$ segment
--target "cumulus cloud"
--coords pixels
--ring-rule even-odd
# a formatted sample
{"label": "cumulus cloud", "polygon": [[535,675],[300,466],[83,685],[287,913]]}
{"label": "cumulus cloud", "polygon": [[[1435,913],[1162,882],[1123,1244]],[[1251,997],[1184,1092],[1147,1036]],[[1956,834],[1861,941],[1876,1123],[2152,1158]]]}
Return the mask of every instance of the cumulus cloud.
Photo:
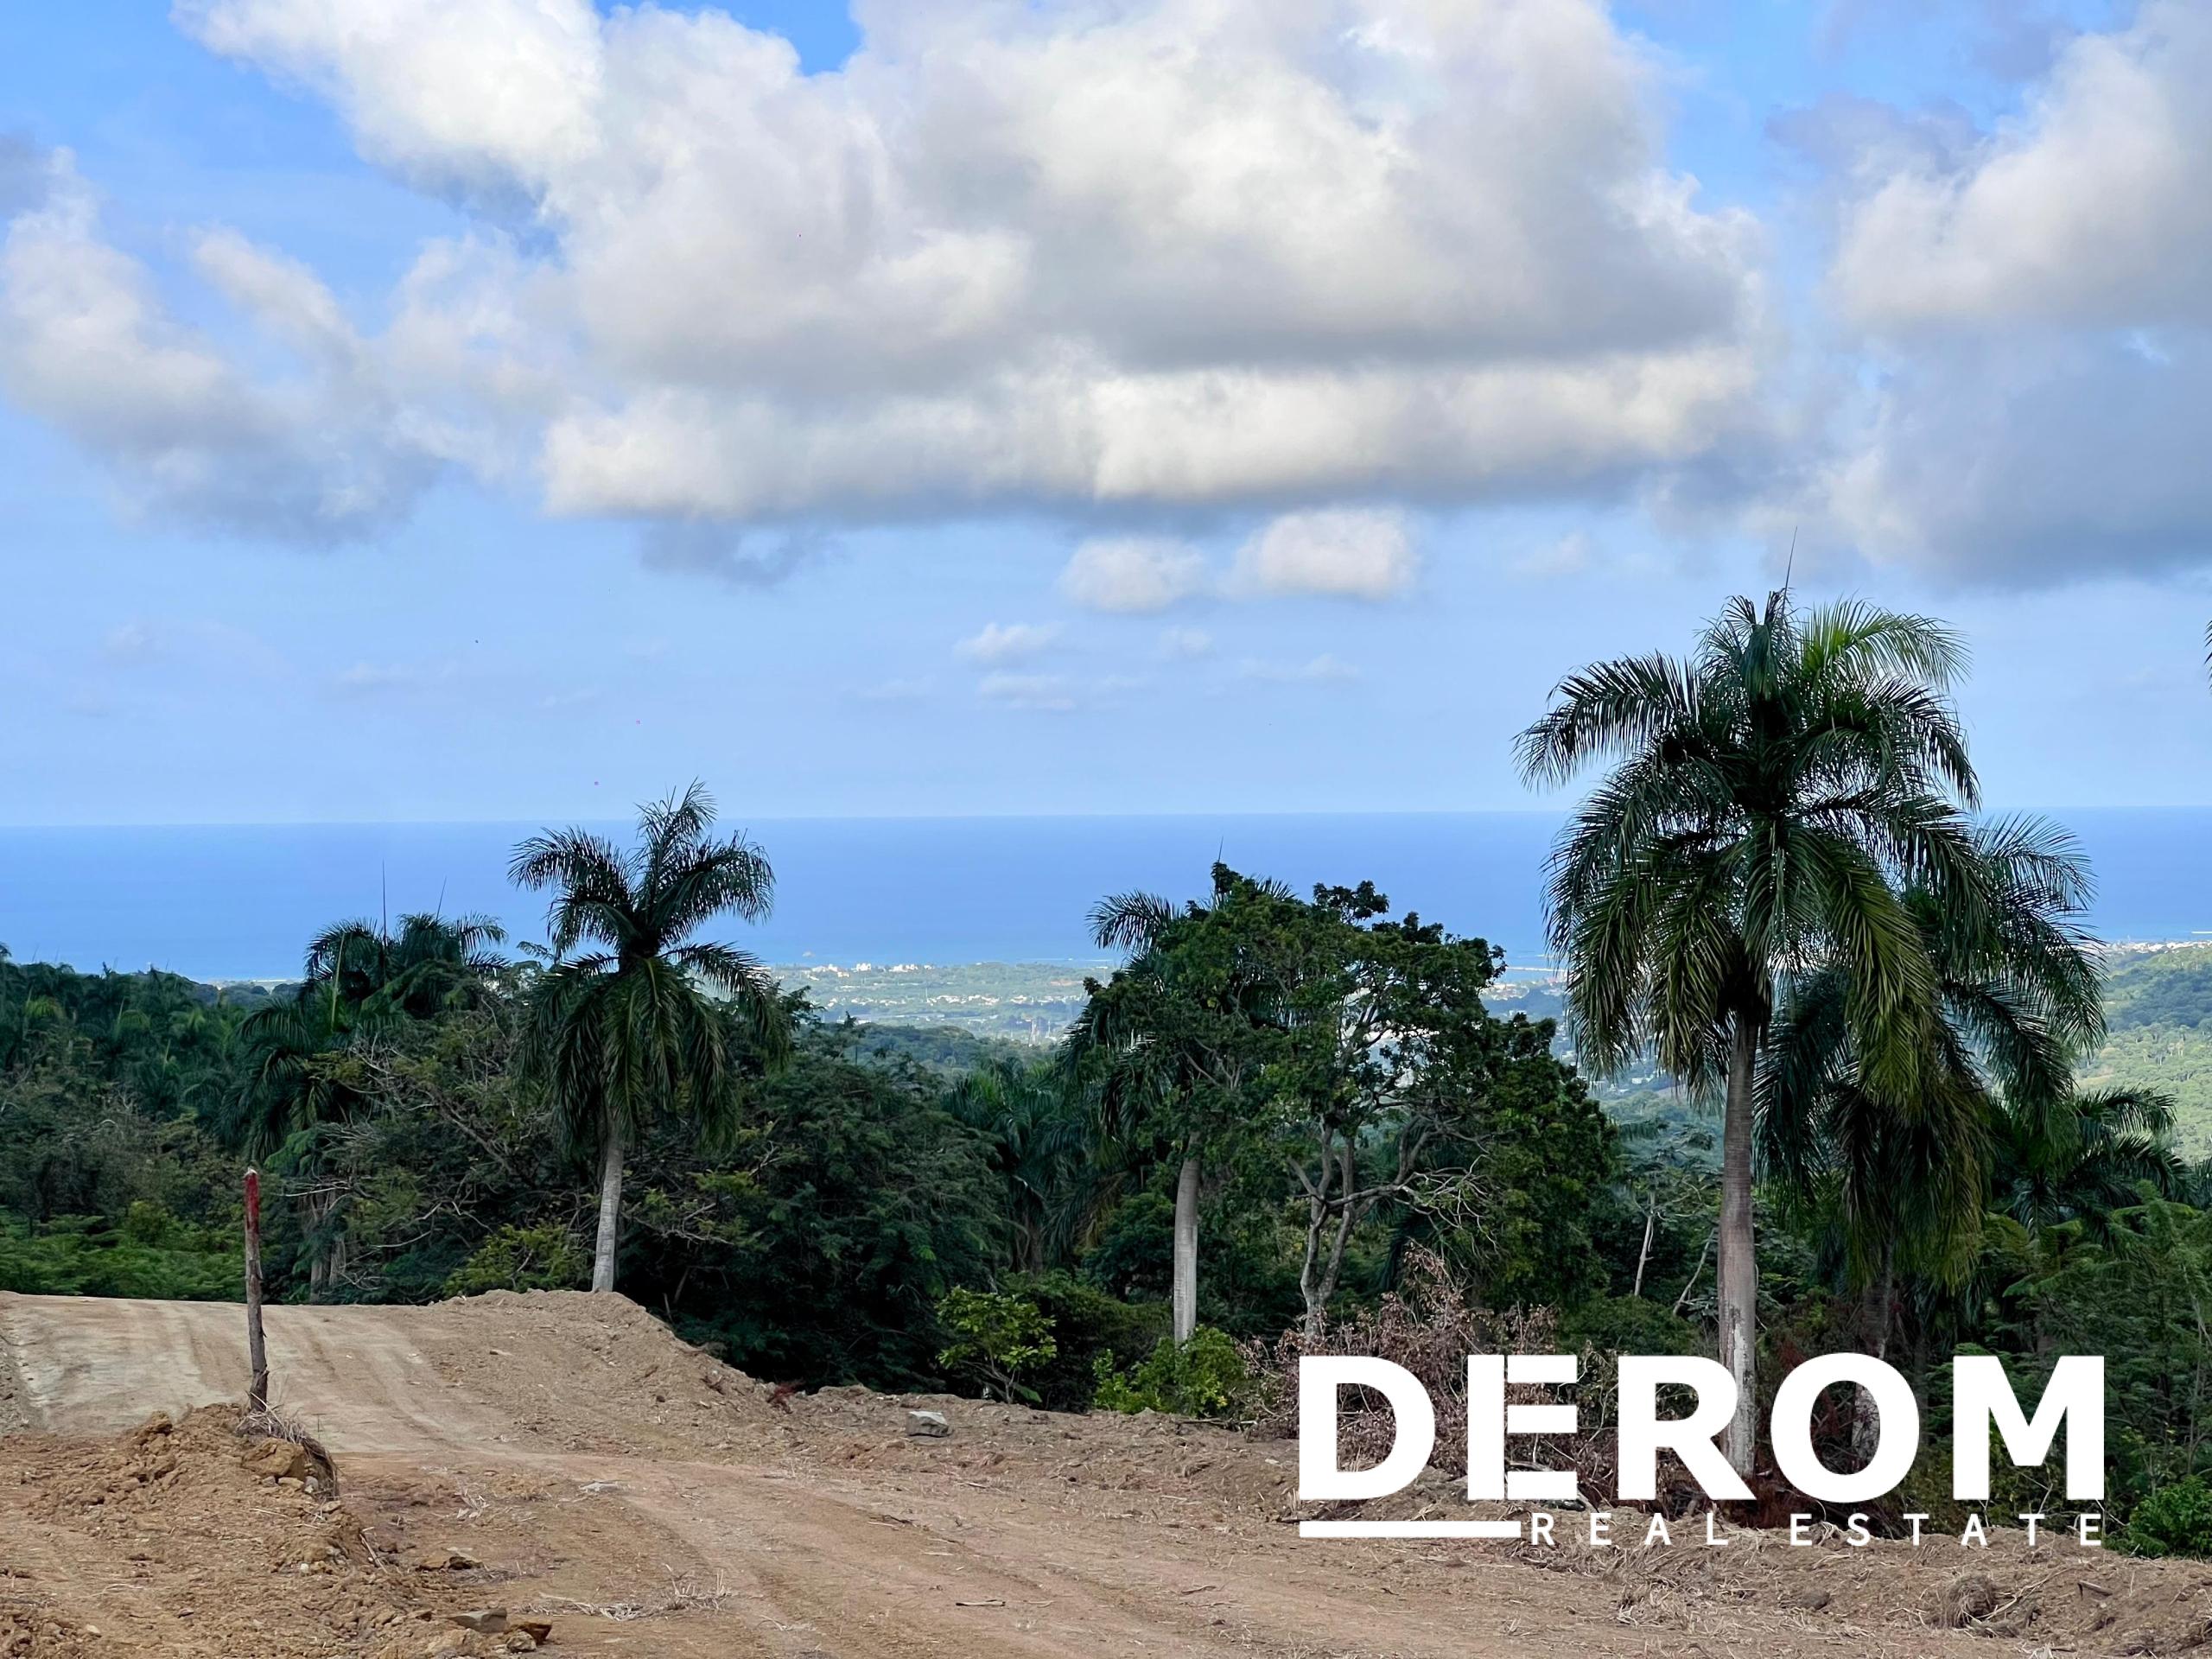
{"label": "cumulus cloud", "polygon": [[2202,92],[2212,72],[2212,10],[2194,3],[2148,0],[2124,29],[2073,37],[2016,119],[1974,138],[1853,116],[1864,142],[1838,165],[1843,195],[1830,290],[1863,334],[1859,391],[1840,408],[1835,448],[1774,505],[1774,524],[1808,520],[1809,551],[1848,550],[1878,564],[1908,563],[1953,582],[2040,584],[2105,573],[2202,564],[2212,550],[2212,493],[2197,436],[2212,419],[2212,194],[2204,186],[2212,152],[2212,109]]}
{"label": "cumulus cloud", "polygon": [[[1769,354],[1756,225],[1697,205],[1693,182],[1667,168],[1644,63],[1596,0],[1099,0],[1047,9],[969,0],[861,6],[863,46],[837,74],[804,75],[791,45],[714,9],[595,9],[586,0],[181,0],[179,20],[207,48],[313,91],[341,113],[364,156],[461,203],[505,259],[476,261],[471,310],[531,321],[528,351],[492,354],[499,419],[527,426],[546,504],[559,512],[730,519],[912,518],[1018,504],[1082,515],[1122,505],[1278,510],[1414,492],[1441,499],[1605,486],[1699,461],[1756,423]],[[1102,560],[1094,594],[1157,594]],[[434,338],[441,312],[429,296],[411,327]]]}
{"label": "cumulus cloud", "polygon": [[1159,638],[1159,651],[1162,657],[1173,659],[1192,660],[1206,657],[1212,653],[1215,643],[1211,634],[1202,629],[1179,626],[1165,628]]}
{"label": "cumulus cloud", "polygon": [[98,201],[66,152],[48,156],[38,202],[10,220],[0,248],[0,389],[112,467],[133,506],[229,531],[322,542],[371,534],[404,515],[437,474],[442,461],[431,426],[406,410],[325,286],[307,269],[220,230],[199,236],[192,249],[194,266],[248,329],[289,355],[290,372],[252,373],[242,353],[179,321],[165,305],[147,268],[102,238]]}
{"label": "cumulus cloud", "polygon": [[1231,591],[1253,594],[1323,596],[1370,601],[1395,598],[1412,586],[1418,563],[1405,515],[1396,511],[1337,508],[1286,514],[1269,522],[1238,550],[1230,580]]}
{"label": "cumulus cloud", "polygon": [[956,645],[955,653],[965,660],[980,664],[993,665],[1022,661],[1041,655],[1055,643],[1061,631],[1056,624],[991,623]]}
{"label": "cumulus cloud", "polygon": [[2150,0],[2127,30],[2078,35],[2062,53],[2021,120],[2002,127],[1950,166],[1908,166],[1882,179],[1848,207],[1833,277],[1841,303],[1856,318],[1885,329],[1925,323],[2053,322],[2107,327],[2212,322],[2212,198],[2204,174],[2212,149],[2212,104],[2202,93],[2212,72],[2212,10],[2194,0]]}
{"label": "cumulus cloud", "polygon": [[1077,549],[1061,578],[1061,589],[1071,601],[1085,608],[1109,613],[1152,613],[1163,611],[1204,591],[1209,582],[1205,559],[1194,548],[1177,541],[1158,538],[1125,537],[1088,540]]}

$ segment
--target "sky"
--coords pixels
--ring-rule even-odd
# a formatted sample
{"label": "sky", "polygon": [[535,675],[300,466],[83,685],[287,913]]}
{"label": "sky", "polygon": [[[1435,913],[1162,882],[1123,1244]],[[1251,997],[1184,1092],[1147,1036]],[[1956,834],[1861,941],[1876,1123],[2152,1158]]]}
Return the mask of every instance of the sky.
{"label": "sky", "polygon": [[596,9],[575,0],[85,0],[13,16],[0,71],[0,823],[152,823],[606,818],[696,776],[746,817],[1541,808],[1514,773],[1510,744],[1564,673],[1597,657],[1682,645],[1730,594],[1776,585],[1936,613],[1963,631],[1974,660],[1961,698],[1991,801],[2052,808],[2212,801],[2204,625],[2212,615],[2212,6],[1990,0],[892,0]]}

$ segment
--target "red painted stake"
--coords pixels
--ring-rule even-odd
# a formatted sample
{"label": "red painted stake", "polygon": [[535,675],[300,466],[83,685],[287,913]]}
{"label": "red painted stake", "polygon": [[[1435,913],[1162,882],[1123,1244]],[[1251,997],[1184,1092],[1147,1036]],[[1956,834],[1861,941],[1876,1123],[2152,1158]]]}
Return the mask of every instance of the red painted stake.
{"label": "red painted stake", "polygon": [[260,1203],[260,1184],[257,1170],[250,1167],[245,1177],[245,1285],[250,1377],[247,1402],[251,1410],[264,1411],[267,1409],[268,1368],[263,1325]]}

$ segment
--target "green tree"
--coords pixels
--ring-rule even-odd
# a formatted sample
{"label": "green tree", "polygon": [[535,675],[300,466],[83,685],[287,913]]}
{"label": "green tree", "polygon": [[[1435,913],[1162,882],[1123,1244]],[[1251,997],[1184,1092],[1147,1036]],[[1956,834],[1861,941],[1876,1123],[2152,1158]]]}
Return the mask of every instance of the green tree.
{"label": "green tree", "polygon": [[1021,1375],[1049,1363],[1058,1353],[1052,1322],[1030,1298],[1015,1294],[954,1288],[938,1304],[938,1318],[955,1338],[939,1354],[939,1363],[952,1370],[978,1372],[1007,1404],[1019,1396],[1036,1401],[1036,1391],[1018,1381]]}
{"label": "green tree", "polygon": [[1254,880],[1217,863],[1209,899],[1176,906],[1154,894],[1126,893],[1104,899],[1093,913],[1094,936],[1101,948],[1126,950],[1129,959],[1104,983],[1086,980],[1087,1001],[1066,1039],[1066,1055],[1080,1075],[1098,1075],[1104,1112],[1116,1135],[1158,1147],[1177,1168],[1173,1226],[1172,1339],[1180,1344],[1196,1330],[1198,1298],[1198,1216],[1203,1164],[1251,1135],[1262,1103],[1267,1071],[1290,1019],[1294,961],[1264,948],[1296,899],[1279,884]]}
{"label": "green tree", "polygon": [[475,1005],[495,982],[506,962],[493,949],[505,942],[505,931],[490,918],[469,915],[448,919],[429,912],[402,916],[397,934],[361,919],[335,924],[309,942],[306,985],[351,1007],[423,1019],[445,1010]]}
{"label": "green tree", "polygon": [[302,981],[290,997],[253,1012],[242,1027],[249,1067],[222,1120],[226,1138],[253,1159],[280,1163],[298,1209],[308,1258],[310,1300],[323,1300],[348,1271],[349,1245],[346,1218],[349,1190],[331,1155],[331,1141],[371,1109],[364,1063],[365,1052],[398,1022],[428,1019],[442,1010],[464,1007],[486,994],[502,963],[488,950],[505,938],[496,925],[480,918],[444,918],[419,913],[405,917],[397,937],[365,921],[345,921],[324,930],[308,945]]}
{"label": "green tree", "polygon": [[2011,1113],[1999,1122],[1993,1151],[1992,1208],[2025,1227],[2045,1228],[2075,1220],[2095,1230],[2112,1212],[2136,1205],[2146,1190],[2161,1198],[2175,1197],[2183,1184],[2184,1168],[2170,1144],[2173,1122],[2172,1103],[2157,1091],[2126,1089],[2070,1090],[2037,1110]]}
{"label": "green tree", "polygon": [[534,1075],[547,1084],[569,1144],[595,1155],[601,1195],[591,1288],[611,1292],[614,1284],[625,1153],[658,1116],[677,1116],[708,1138],[728,1132],[734,1124],[741,1065],[780,1065],[791,1043],[788,1012],[773,982],[754,957],[727,944],[696,940],[696,931],[723,914],[757,923],[772,909],[774,877],[766,855],[741,836],[715,839],[712,798],[698,785],[640,810],[637,846],[626,853],[581,828],[546,833],[521,843],[510,867],[512,880],[527,889],[556,891],[548,918],[552,962],[536,984],[525,1055]]}
{"label": "green tree", "polygon": [[1917,881],[1943,902],[1974,903],[1971,839],[1963,812],[1978,796],[1957,715],[1943,693],[1964,662],[1960,642],[1936,621],[1850,602],[1798,612],[1787,593],[1732,600],[1684,659],[1657,653],[1598,664],[1561,682],[1551,709],[1520,737],[1520,767],[1530,785],[1556,787],[1608,760],[1613,767],[1576,810],[1553,851],[1546,891],[1551,942],[1567,964],[1566,1006],[1578,1059],[1599,1072],[1618,1071],[1649,1047],[1677,1078],[1724,1094],[1718,1347],[1740,1395],[1723,1444],[1734,1467],[1748,1472],[1757,1452],[1757,1290],[1752,1225],[1754,1092],[1782,976],[1833,961],[1849,969],[1845,1012],[1872,1077],[1897,1094],[1913,1086],[1935,999],[1935,969],[1899,889]]}

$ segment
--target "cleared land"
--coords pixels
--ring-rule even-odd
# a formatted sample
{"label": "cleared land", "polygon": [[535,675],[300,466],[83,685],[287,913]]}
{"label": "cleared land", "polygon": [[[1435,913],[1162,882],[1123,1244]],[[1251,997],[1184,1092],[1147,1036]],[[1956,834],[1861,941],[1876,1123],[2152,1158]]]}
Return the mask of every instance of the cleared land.
{"label": "cleared land", "polygon": [[[1739,1532],[1723,1551],[1300,1541],[1291,1445],[1155,1417],[1062,1416],[969,1401],[832,1390],[785,1399],[689,1347],[626,1300],[564,1294],[490,1296],[436,1306],[271,1310],[277,1402],[329,1446],[340,1491],[245,1467],[231,1409],[245,1384],[233,1306],[1,1296],[0,1440],[0,1656],[387,1656],[498,1651],[528,1637],[469,1635],[450,1616],[493,1607],[552,1624],[551,1651],[794,1659],[1000,1659],[1000,1656],[1242,1655],[1278,1659],[1618,1655],[1970,1655],[2185,1651],[2212,1636],[2212,1569],[2024,1546],[2017,1533],[1964,1554],[1952,1542],[1788,1550],[1777,1536]],[[955,1431],[943,1440],[909,1437],[908,1408],[941,1409]]]}

